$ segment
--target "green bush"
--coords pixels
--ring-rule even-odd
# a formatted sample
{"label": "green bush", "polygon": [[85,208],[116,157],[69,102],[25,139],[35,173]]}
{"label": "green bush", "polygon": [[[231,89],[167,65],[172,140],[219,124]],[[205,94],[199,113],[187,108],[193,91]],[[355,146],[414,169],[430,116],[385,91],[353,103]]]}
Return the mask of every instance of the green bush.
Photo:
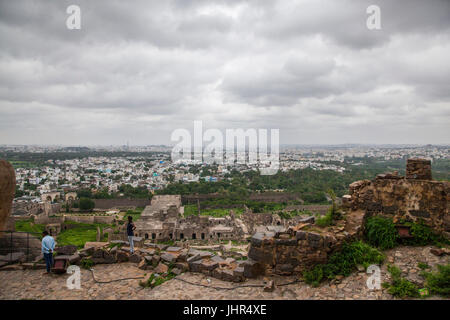
{"label": "green bush", "polygon": [[365,227],[365,235],[367,240],[370,244],[379,248],[383,250],[393,248],[396,244],[398,236],[398,233],[392,220],[390,219],[379,216],[375,216],[367,219]]}
{"label": "green bush", "polygon": [[419,261],[418,266],[421,270],[429,269],[430,267],[427,263],[421,262],[420,263]]}
{"label": "green bush", "polygon": [[89,270],[94,264],[94,263],[91,259],[87,258],[85,258],[81,260],[81,264],[82,268],[87,269]]}
{"label": "green bush", "polygon": [[151,288],[157,287],[163,283],[172,279],[177,276],[175,274],[171,272],[171,268],[170,268],[167,274],[164,274],[157,277],[152,273],[148,280],[146,282],[140,281],[139,284],[141,287],[146,288],[150,287]]}
{"label": "green bush", "polygon": [[384,259],[384,255],[376,249],[361,241],[357,241],[350,243],[345,243],[341,250],[331,255],[327,263],[326,264],[318,265],[310,270],[304,272],[303,274],[306,283],[316,286],[323,280],[335,278],[337,275],[348,276],[356,269],[358,265],[361,265],[365,268],[372,264],[381,264]]}
{"label": "green bush", "polygon": [[331,225],[333,222],[333,217],[330,209],[325,215],[316,218],[316,219],[315,223],[317,226],[324,227]]}
{"label": "green bush", "polygon": [[313,268],[313,269],[305,271],[303,274],[306,283],[307,283],[315,287],[319,286],[320,283],[323,279],[323,269],[324,269],[322,265],[318,265]]}
{"label": "green bush", "polygon": [[388,271],[391,275],[392,280],[391,283],[386,283],[388,282],[383,283],[383,287],[387,288],[389,293],[394,296],[399,298],[412,297],[419,297],[419,290],[417,286],[413,283],[404,278],[401,277],[401,273],[400,269],[396,266],[392,265],[393,266],[388,266]]}
{"label": "green bush", "polygon": [[95,205],[94,201],[88,198],[81,198],[79,201],[79,208],[82,210],[90,211],[91,210],[95,207]]}
{"label": "green bush", "polygon": [[420,246],[432,244],[440,246],[444,243],[448,244],[450,242],[441,236],[435,233],[430,227],[426,225],[422,222],[416,223],[408,222],[404,224],[410,226],[410,233],[413,238],[404,240],[404,243],[410,245],[416,245]]}
{"label": "green bush", "polygon": [[445,265],[438,265],[438,272],[422,272],[426,280],[426,286],[429,290],[431,294],[435,294],[440,295],[446,297],[450,297],[450,264]]}

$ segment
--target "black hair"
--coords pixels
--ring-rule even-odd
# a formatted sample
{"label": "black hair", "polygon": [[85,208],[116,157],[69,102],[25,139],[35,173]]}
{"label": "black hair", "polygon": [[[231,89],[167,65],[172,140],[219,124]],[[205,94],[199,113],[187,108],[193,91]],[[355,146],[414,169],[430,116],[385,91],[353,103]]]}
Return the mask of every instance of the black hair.
{"label": "black hair", "polygon": [[132,216],[128,216],[128,221],[132,221],[133,217]]}
{"label": "black hair", "polygon": [[41,233],[44,235],[48,235],[49,234],[46,230]]}

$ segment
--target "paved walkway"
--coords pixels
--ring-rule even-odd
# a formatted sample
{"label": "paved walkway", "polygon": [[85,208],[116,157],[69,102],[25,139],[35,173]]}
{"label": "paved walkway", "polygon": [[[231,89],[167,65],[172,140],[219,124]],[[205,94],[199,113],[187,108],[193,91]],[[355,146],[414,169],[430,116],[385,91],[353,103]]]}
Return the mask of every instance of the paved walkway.
{"label": "paved walkway", "polygon": [[[303,282],[277,287],[274,292],[264,292],[262,287],[244,287],[231,290],[219,290],[211,287],[224,287],[228,288],[243,285],[261,285],[263,279],[249,280],[241,284],[229,283],[199,274],[188,273],[182,274],[177,278],[204,286],[193,285],[176,279],[167,282],[154,289],[140,287],[138,279],[119,281],[108,283],[96,283],[93,279],[90,271],[81,269],[81,290],[69,290],[66,286],[66,280],[70,275],[43,275],[43,270],[28,270],[6,271],[0,272],[0,299],[148,299],[224,299],[228,300],[239,299],[393,299],[384,289],[372,291],[367,288],[366,282],[368,275],[364,272],[357,272],[337,283],[326,283],[317,288],[313,288]],[[449,264],[449,256],[438,257],[430,253],[430,247],[399,247],[386,252],[388,262],[399,266],[407,278],[417,282],[423,281],[419,275],[420,270],[416,264],[423,261],[435,268],[436,264]],[[99,281],[108,281],[123,278],[144,276],[145,271],[138,269],[135,264],[129,263],[108,265],[98,265],[94,267],[95,278]],[[276,285],[296,280],[290,277],[274,277]],[[386,265],[382,265],[382,282],[389,279],[386,269]]]}

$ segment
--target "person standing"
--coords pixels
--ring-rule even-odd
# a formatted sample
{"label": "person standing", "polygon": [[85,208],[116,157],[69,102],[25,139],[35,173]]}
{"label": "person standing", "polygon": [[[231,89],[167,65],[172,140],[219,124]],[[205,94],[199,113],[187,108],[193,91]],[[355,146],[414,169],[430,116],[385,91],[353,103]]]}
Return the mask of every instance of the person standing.
{"label": "person standing", "polygon": [[128,238],[130,246],[130,253],[134,253],[134,244],[133,242],[134,232],[133,232],[136,228],[133,222],[132,221],[132,216],[128,216],[127,233]]}
{"label": "person standing", "polygon": [[42,236],[43,236],[42,243],[42,253],[43,253],[46,265],[46,270],[47,270],[45,274],[50,274],[50,271],[53,264],[53,253],[55,246],[55,241],[53,237],[51,237],[47,231],[43,231]]}

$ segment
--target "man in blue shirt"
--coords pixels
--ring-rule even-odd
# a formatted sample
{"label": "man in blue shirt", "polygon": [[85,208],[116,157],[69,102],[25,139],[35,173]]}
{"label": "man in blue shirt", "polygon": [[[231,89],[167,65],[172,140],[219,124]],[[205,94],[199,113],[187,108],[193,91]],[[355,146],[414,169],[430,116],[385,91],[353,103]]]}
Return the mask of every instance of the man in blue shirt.
{"label": "man in blue shirt", "polygon": [[134,231],[136,228],[133,222],[132,221],[132,216],[128,216],[127,232],[128,240],[129,238],[130,249],[130,253],[134,253],[134,242],[133,244]]}
{"label": "man in blue shirt", "polygon": [[43,253],[46,264],[47,272],[45,273],[49,274],[52,266],[53,264],[53,251],[55,247],[55,242],[53,238],[49,235],[47,231],[45,231],[41,234],[43,235],[42,244],[42,253]]}

